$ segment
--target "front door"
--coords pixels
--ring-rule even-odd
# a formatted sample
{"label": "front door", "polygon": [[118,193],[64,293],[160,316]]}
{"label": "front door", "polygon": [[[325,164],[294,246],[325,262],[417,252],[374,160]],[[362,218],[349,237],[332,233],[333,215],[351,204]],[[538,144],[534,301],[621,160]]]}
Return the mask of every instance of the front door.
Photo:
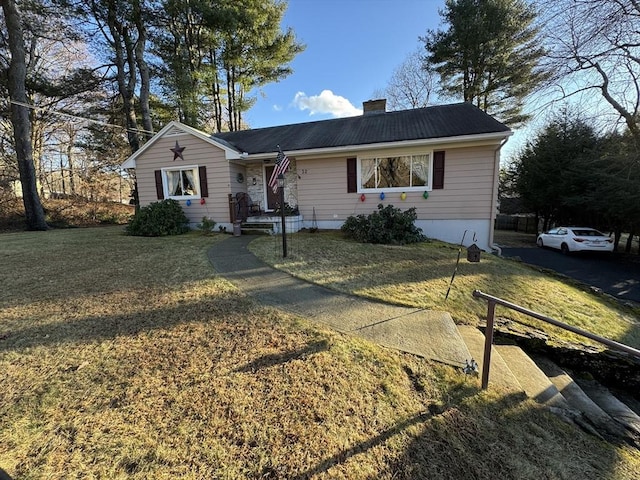
{"label": "front door", "polygon": [[279,192],[274,193],[272,188],[268,184],[272,174],[275,168],[275,165],[270,166],[265,166],[265,185],[267,201],[266,210],[271,211],[275,210],[279,201]]}

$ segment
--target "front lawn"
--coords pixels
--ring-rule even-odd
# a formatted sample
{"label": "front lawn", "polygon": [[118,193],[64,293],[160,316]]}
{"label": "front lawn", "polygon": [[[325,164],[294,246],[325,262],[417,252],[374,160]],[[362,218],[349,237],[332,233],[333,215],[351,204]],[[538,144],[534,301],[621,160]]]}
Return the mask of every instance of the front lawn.
{"label": "front lawn", "polygon": [[[463,376],[459,371],[319,327],[297,317],[262,306],[213,272],[205,252],[227,236],[189,234],[176,237],[148,238],[123,236],[121,227],[0,234],[0,466],[16,479],[71,478],[139,479],[496,479],[582,478],[587,479],[635,479],[640,467],[640,453],[625,446],[610,446],[557,419],[529,400],[495,390],[480,393],[476,380]],[[356,266],[365,261],[349,243],[327,236],[325,246],[344,249],[344,261]],[[458,282],[451,304],[466,296]],[[433,246],[396,250],[411,255]],[[403,276],[390,268],[387,283]],[[424,275],[415,272],[416,283],[424,281]],[[451,257],[451,247],[437,247]],[[308,269],[301,257],[291,259]],[[370,286],[374,292],[381,286],[373,281]],[[425,293],[415,287],[416,299]],[[378,246],[372,252],[389,250]]]}
{"label": "front lawn", "polygon": [[[640,308],[626,306],[606,296],[595,294],[589,289],[512,260],[500,258],[484,253],[479,263],[469,263],[466,259],[466,249],[462,248],[461,259],[448,297],[445,301],[458,256],[459,246],[432,241],[404,246],[394,246],[363,244],[346,240],[338,232],[298,233],[289,239],[289,256],[283,260],[278,245],[279,237],[265,237],[251,243],[250,249],[268,263],[309,281],[337,290],[401,305],[450,312],[457,323],[477,324],[486,320],[487,304],[472,297],[472,291],[476,289],[603,336],[640,348]],[[548,333],[553,341],[570,340],[574,342],[587,342],[583,339],[498,306],[496,313],[502,321],[517,320],[536,327]]]}

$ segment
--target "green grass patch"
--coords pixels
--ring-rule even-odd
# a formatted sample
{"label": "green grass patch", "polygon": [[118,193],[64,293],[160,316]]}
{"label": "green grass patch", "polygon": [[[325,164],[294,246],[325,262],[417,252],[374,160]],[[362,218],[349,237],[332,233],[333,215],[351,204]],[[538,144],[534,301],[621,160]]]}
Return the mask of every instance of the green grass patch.
{"label": "green grass patch", "polygon": [[0,235],[0,283],[0,466],[17,479],[66,478],[153,479],[413,479],[576,478],[633,479],[640,466],[638,450],[605,444],[560,421],[529,400],[496,392],[479,392],[477,380],[464,377],[457,370],[318,327],[296,317],[260,305],[214,273],[205,253],[225,236],[190,234],[175,237],[147,238],[123,236],[123,228],[103,228]]}

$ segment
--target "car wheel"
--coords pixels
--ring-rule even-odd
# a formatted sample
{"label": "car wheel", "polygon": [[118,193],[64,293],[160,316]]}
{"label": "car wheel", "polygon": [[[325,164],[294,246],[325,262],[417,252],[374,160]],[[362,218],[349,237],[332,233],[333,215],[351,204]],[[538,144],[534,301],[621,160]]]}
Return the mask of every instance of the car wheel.
{"label": "car wheel", "polygon": [[570,252],[568,245],[566,243],[562,243],[561,248],[561,253],[565,255],[568,255]]}
{"label": "car wheel", "polygon": [[538,238],[536,243],[538,247],[543,248],[544,246],[542,238]]}

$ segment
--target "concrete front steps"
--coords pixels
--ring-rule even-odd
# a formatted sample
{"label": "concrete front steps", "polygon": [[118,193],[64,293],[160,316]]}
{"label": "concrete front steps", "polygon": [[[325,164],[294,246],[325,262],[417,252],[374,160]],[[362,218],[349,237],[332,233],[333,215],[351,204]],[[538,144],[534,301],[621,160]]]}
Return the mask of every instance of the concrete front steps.
{"label": "concrete front steps", "polygon": [[[585,430],[602,438],[622,439],[640,448],[640,416],[603,386],[594,381],[575,381],[566,372],[549,360],[541,357],[532,358],[516,345],[493,345],[488,388],[499,388],[507,392],[521,392],[548,408],[566,421],[576,424]],[[484,345],[484,334],[476,327],[459,325],[458,329],[471,354],[478,364],[480,375],[483,367]]]}
{"label": "concrete front steps", "polygon": [[241,230],[241,234],[248,235],[273,235],[276,229],[274,222],[243,222],[240,226]]}

